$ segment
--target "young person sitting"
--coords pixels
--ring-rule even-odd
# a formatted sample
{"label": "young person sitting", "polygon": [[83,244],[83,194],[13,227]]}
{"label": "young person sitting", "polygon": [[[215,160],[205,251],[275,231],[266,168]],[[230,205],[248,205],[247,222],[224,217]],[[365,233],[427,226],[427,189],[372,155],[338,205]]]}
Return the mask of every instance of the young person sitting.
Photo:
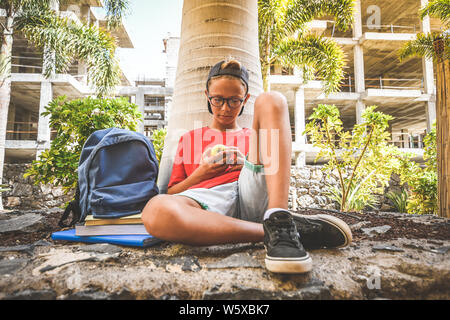
{"label": "young person sitting", "polygon": [[210,125],[184,134],[180,139],[168,188],[168,193],[155,196],[147,204],[143,211],[142,218],[148,232],[159,239],[191,245],[211,245],[246,242],[264,242],[266,249],[266,266],[269,271],[280,273],[302,273],[312,270],[312,261],[306,249],[343,247],[351,243],[352,237],[350,229],[344,221],[329,215],[301,215],[287,211],[290,178],[292,143],[288,106],[285,97],[277,92],[263,93],[255,100],[252,128],[239,128],[237,118],[241,115],[250,95],[248,91],[249,76],[245,67],[235,60],[218,62],[210,71],[207,81],[205,93],[212,118]]}

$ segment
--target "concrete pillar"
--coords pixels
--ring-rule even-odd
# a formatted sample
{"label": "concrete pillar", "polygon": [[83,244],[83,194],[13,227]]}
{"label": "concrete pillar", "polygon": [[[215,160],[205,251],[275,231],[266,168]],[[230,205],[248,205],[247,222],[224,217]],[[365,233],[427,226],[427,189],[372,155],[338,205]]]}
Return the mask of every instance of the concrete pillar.
{"label": "concrete pillar", "polygon": [[295,116],[295,142],[299,144],[306,144],[306,139],[303,133],[305,129],[305,103],[304,88],[300,87],[296,90],[295,95],[296,99],[295,100],[295,108],[294,112]]}
{"label": "concrete pillar", "polygon": [[49,121],[50,123],[50,116],[42,116],[41,113],[45,112],[45,107],[52,101],[53,97],[53,89],[51,81],[45,81],[41,83],[40,101],[39,106],[39,117],[38,126],[37,143],[37,147],[36,160],[38,160],[41,153],[46,149],[50,148],[50,143],[51,131]]}
{"label": "concrete pillar", "polygon": [[[363,48],[361,44],[357,43],[354,47],[354,62],[355,92],[360,95],[356,103],[356,124],[362,123],[362,113],[365,109],[365,105],[360,96],[365,92],[365,85],[364,62],[364,57]],[[353,30],[353,37],[357,40],[361,39],[362,35],[361,5],[361,2],[358,0],[355,3],[355,10]]]}
{"label": "concrete pillar", "polygon": [[433,96],[432,100],[427,101],[425,106],[426,112],[427,132],[430,132],[433,124],[435,122],[436,118],[436,103],[434,98]]}
{"label": "concrete pillar", "polygon": [[[422,58],[423,81],[424,85],[424,93],[429,95],[429,99],[426,103],[427,132],[430,132],[432,125],[436,118],[436,109],[435,96],[436,94],[434,78],[433,62],[432,59],[426,58]],[[421,22],[421,32],[426,34],[431,32],[430,19],[427,15]],[[421,0],[421,8],[428,4],[428,0]]]}
{"label": "concrete pillar", "polygon": [[358,45],[355,45],[354,50],[354,60],[355,82],[355,92],[359,94],[358,99],[356,103],[356,124],[362,123],[362,114],[365,108],[365,103],[362,101],[361,96],[365,91],[365,87],[364,64],[364,59],[362,46]]}
{"label": "concrete pillar", "polygon": [[407,136],[408,131],[405,129],[401,129],[401,144],[402,148],[407,148],[408,146],[408,134]]}
{"label": "concrete pillar", "polygon": [[89,84],[88,83],[87,75],[88,73],[87,67],[85,63],[81,61],[78,61],[78,75],[77,80],[81,82],[85,85]]}
{"label": "concrete pillar", "polygon": [[142,116],[141,121],[139,121],[138,128],[138,132],[144,134],[145,108],[145,99],[144,92],[140,87],[136,96],[136,102],[135,102],[138,107],[139,112],[141,112]]}
{"label": "concrete pillar", "polygon": [[363,121],[362,115],[365,109],[365,105],[363,101],[361,100],[357,100],[356,105],[356,124],[360,124],[364,122]]}
{"label": "concrete pillar", "polygon": [[[294,111],[295,123],[294,122],[295,128],[295,143],[301,147],[305,147],[306,142],[306,138],[303,134],[305,127],[305,101],[304,88],[300,86],[295,92],[295,107]],[[306,165],[306,154],[303,150],[296,155],[296,166],[301,167]]]}
{"label": "concrete pillar", "polygon": [[353,37],[359,39],[362,35],[362,26],[361,7],[361,2],[360,0],[356,0],[355,3],[354,23],[353,26]]}

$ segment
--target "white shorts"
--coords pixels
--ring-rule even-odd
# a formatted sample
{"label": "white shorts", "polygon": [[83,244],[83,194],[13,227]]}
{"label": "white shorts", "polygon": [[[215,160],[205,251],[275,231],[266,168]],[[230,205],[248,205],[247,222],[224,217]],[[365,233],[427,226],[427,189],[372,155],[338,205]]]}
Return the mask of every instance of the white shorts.
{"label": "white shorts", "polygon": [[240,173],[238,181],[217,186],[210,188],[199,188],[189,189],[175,195],[187,196],[199,203],[203,209],[219,213],[228,216],[248,221],[257,222],[262,222],[264,214],[267,209],[268,203],[268,197],[263,165],[256,165],[249,162],[246,159]]}

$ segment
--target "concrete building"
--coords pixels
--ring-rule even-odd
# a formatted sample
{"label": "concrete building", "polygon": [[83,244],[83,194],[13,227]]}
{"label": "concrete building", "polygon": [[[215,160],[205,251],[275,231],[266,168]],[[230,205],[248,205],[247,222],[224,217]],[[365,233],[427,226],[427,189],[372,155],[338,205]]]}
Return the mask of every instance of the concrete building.
{"label": "concrete building", "polygon": [[400,62],[398,58],[398,51],[405,42],[416,37],[417,32],[439,31],[441,27],[440,20],[427,18],[421,21],[417,12],[429,1],[423,0],[402,0],[393,2],[388,0],[357,0],[354,26],[346,32],[342,32],[337,29],[331,17],[324,17],[311,23],[311,29],[317,33],[335,40],[342,46],[346,54],[347,64],[345,71],[345,79],[340,92],[325,97],[320,81],[313,81],[303,84],[296,70],[287,70],[279,66],[273,66],[270,79],[271,89],[283,92],[288,99],[294,144],[293,149],[294,159],[299,166],[313,162],[317,152],[302,134],[306,120],[318,104],[334,104],[339,108],[345,129],[349,130],[356,124],[362,122],[361,115],[366,106],[377,105],[377,110],[396,117],[391,123],[390,130],[392,137],[392,143],[406,151],[416,154],[416,159],[421,159],[423,155],[423,137],[430,128],[436,117],[435,104],[435,80],[432,61],[428,59],[415,58]]}
{"label": "concrete building", "polygon": [[[432,60],[415,58],[399,63],[397,51],[405,42],[416,37],[417,32],[439,31],[441,27],[439,20],[427,18],[422,21],[418,15],[419,8],[426,4],[428,0],[400,0],[394,3],[387,0],[357,0],[354,26],[346,32],[338,31],[331,17],[324,17],[311,23],[311,29],[318,34],[332,38],[342,46],[346,54],[347,63],[345,71],[345,79],[340,91],[325,97],[320,80],[314,80],[304,84],[298,71],[276,65],[272,66],[270,79],[271,89],[282,92],[288,99],[292,129],[293,145],[293,162],[300,166],[313,163],[317,152],[302,134],[306,120],[318,104],[334,104],[339,108],[346,130],[361,122],[361,114],[366,106],[377,105],[379,110],[396,117],[391,123],[392,143],[406,151],[415,153],[418,160],[423,156],[423,138],[436,117],[435,106],[435,80]],[[42,54],[31,48],[25,40],[15,36],[13,52],[12,96],[9,115],[5,157],[7,162],[28,162],[38,157],[39,152],[49,147],[52,134],[48,125],[48,119],[38,116],[49,101],[60,95],[66,95],[70,98],[78,98],[92,93],[87,86],[86,69],[81,63],[74,62],[68,74],[58,74],[49,81],[41,76]],[[139,130],[150,137],[151,131],[166,126],[172,100],[180,38],[169,36],[163,40],[166,57],[166,77],[157,79],[141,76],[132,84],[123,76],[122,85],[117,88],[116,96],[128,96],[132,102],[136,103],[144,117]],[[97,17],[90,7],[101,6],[100,0],[86,0],[79,13],[70,12],[70,3],[60,7],[61,14],[102,26],[105,22]],[[133,46],[125,28],[114,31],[120,47],[129,48]]]}
{"label": "concrete building", "polygon": [[[81,61],[74,61],[66,74],[56,74],[48,80],[42,75],[43,53],[38,50],[19,34],[15,34],[13,42],[12,63],[12,79],[11,98],[8,115],[5,157],[4,161],[13,163],[26,162],[37,159],[42,151],[49,148],[54,133],[49,126],[49,117],[39,116],[50,101],[59,96],[65,95],[69,98],[79,98],[93,94],[93,90],[88,86],[87,71],[86,67]],[[102,18],[97,16],[93,8],[103,6],[102,0],[86,0],[82,1],[69,1],[62,4],[57,8],[60,15],[69,18],[76,22],[84,22],[90,25],[105,27],[106,21]],[[118,47],[125,48],[134,48],[125,26],[121,26],[111,33],[116,37]],[[122,72],[121,81],[122,86],[129,86],[130,82]]]}
{"label": "concrete building", "polygon": [[166,75],[162,78],[149,78],[145,76],[138,76],[133,86],[117,87],[116,96],[128,96],[132,102],[138,105],[140,111],[144,116],[143,123],[140,123],[139,132],[143,133],[150,138],[153,130],[167,127],[170,108],[172,101],[173,92],[177,62],[179,43],[179,37],[174,37],[169,34],[167,38],[163,39],[164,48],[163,51],[166,57],[166,67],[165,65]]}

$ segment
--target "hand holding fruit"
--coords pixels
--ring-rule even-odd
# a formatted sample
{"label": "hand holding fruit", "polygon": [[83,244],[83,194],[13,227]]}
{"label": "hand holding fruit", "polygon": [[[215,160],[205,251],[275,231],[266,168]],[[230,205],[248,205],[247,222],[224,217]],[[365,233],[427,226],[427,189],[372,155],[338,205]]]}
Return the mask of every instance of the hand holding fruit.
{"label": "hand holding fruit", "polygon": [[245,157],[242,154],[237,147],[230,147],[223,145],[217,145],[211,148],[207,148],[203,154],[200,161],[200,165],[197,169],[199,174],[203,180],[218,176],[226,172],[234,171],[242,169]]}

